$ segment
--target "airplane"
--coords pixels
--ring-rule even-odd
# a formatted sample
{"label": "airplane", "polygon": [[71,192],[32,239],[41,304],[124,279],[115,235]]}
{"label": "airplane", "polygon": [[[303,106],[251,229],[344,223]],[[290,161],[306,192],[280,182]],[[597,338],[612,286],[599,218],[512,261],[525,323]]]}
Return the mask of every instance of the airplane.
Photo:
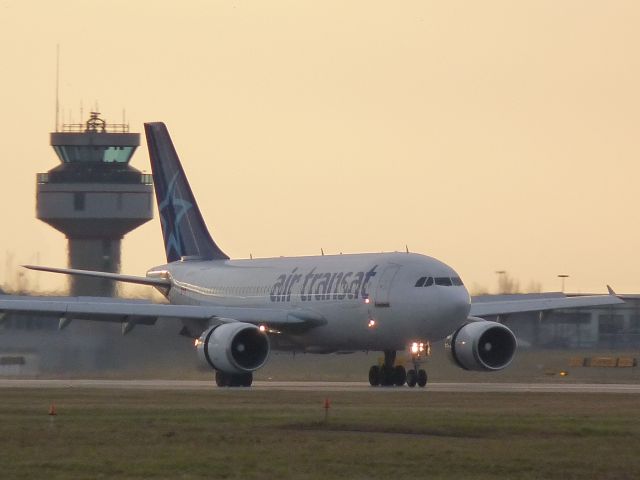
{"label": "airplane", "polygon": [[[153,325],[158,318],[174,319],[182,323],[182,334],[193,338],[200,361],[215,371],[215,383],[221,387],[252,385],[254,372],[264,366],[272,350],[314,353],[342,353],[360,351],[379,351],[384,353],[384,361],[369,368],[368,377],[371,386],[425,386],[428,380],[427,371],[421,367],[429,354],[432,343],[444,339],[449,356],[455,364],[466,370],[495,371],[508,367],[515,355],[518,344],[514,333],[502,323],[483,319],[519,312],[541,312],[561,308],[572,308],[623,303],[611,289],[608,295],[562,297],[541,295],[534,298],[488,301],[472,304],[470,296],[458,273],[448,265],[432,257],[408,252],[350,254],[254,259],[230,259],[215,242],[206,225],[164,122],[145,123],[145,128],[166,255],[166,263],[152,268],[142,276],[28,265],[30,269],[64,274],[88,276],[152,286],[166,297],[168,304],[92,297],[46,297],[12,296],[0,297],[0,315],[15,313],[56,316],[61,330],[73,320],[95,320],[121,323],[123,335],[138,325]],[[408,371],[396,359],[397,351],[410,351],[412,367]]]}

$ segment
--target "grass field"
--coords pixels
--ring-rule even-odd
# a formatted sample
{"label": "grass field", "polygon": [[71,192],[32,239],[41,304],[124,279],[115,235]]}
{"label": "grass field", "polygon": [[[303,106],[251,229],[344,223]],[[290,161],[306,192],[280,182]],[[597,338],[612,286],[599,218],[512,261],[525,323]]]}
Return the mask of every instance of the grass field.
{"label": "grass field", "polygon": [[[330,393],[329,421],[324,422],[323,393],[235,390],[169,392],[84,389],[46,390],[3,389],[0,416],[0,477],[13,479],[122,478],[230,478],[255,479],[286,478],[315,479],[350,478],[358,479],[379,478],[570,479],[575,478],[640,479],[640,401],[638,396],[606,394],[476,394],[440,393],[409,389]],[[58,416],[47,415],[51,400],[56,402]]]}

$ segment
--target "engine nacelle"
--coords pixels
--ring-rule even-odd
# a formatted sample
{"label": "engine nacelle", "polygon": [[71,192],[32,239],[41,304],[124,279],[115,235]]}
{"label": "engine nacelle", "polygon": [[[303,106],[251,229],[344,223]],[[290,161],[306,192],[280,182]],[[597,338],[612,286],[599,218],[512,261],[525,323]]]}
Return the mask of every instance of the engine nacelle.
{"label": "engine nacelle", "polygon": [[267,335],[254,325],[242,322],[236,322],[217,325],[206,330],[196,342],[199,360],[204,364],[222,372],[233,374],[243,374],[257,370],[265,364],[270,351],[270,344]]}
{"label": "engine nacelle", "polygon": [[517,346],[516,338],[510,329],[500,323],[488,321],[479,321],[463,325],[445,340],[445,347],[454,363],[466,370],[485,371],[493,371],[500,370],[508,366],[514,358]]}

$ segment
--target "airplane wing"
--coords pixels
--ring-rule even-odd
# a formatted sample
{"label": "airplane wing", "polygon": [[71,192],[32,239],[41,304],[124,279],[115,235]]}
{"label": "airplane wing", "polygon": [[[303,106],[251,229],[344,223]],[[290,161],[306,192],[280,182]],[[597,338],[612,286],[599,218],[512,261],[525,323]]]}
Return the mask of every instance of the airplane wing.
{"label": "airplane wing", "polygon": [[[63,328],[73,320],[91,320],[122,323],[123,333],[129,332],[137,324],[152,325],[159,319],[167,319],[182,320],[190,335],[198,335],[212,323],[244,322],[258,325],[264,324],[272,329],[283,330],[294,328],[298,330],[312,328],[326,323],[326,319],[313,312],[299,308],[293,308],[289,310],[249,307],[233,307],[163,304],[149,301],[101,297],[74,297],[18,296],[0,295],[0,322],[7,313],[15,313],[37,315],[59,319],[59,328]],[[28,269],[57,273],[102,278],[129,283],[143,284],[168,289],[173,285],[168,277],[143,277],[95,271],[24,265]]]}
{"label": "airplane wing", "polygon": [[265,308],[200,306],[192,305],[175,305],[155,303],[148,301],[119,299],[100,297],[46,297],[1,295],[0,300],[1,317],[8,313],[31,314],[59,318],[61,327],[73,319],[92,320],[123,323],[132,326],[136,324],[152,325],[159,319],[176,319],[186,321],[217,321],[225,323],[237,321],[255,324],[265,324],[274,328],[294,327],[299,328],[310,328],[327,323],[324,318],[312,312],[302,309],[292,309],[287,311]]}
{"label": "airplane wing", "polygon": [[616,305],[625,302],[609,288],[610,294],[606,295],[567,296],[561,295],[509,295],[501,296],[496,300],[492,300],[489,295],[472,303],[471,307],[470,316],[477,317],[482,317],[511,314],[513,313],[538,312],[559,309]]}

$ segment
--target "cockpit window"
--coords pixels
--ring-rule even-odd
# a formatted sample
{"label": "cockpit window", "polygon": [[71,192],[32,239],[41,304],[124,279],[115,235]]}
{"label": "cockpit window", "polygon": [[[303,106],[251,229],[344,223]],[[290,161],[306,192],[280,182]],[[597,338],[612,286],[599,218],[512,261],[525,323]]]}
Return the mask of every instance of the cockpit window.
{"label": "cockpit window", "polygon": [[451,278],[447,277],[436,277],[435,280],[435,284],[441,286],[450,286],[452,285],[452,281]]}
{"label": "cockpit window", "polygon": [[462,286],[463,284],[463,283],[460,277],[453,277],[452,280],[453,285],[456,286]]}
{"label": "cockpit window", "polygon": [[433,285],[434,283],[434,278],[432,277],[426,277],[426,276],[418,279],[415,285],[415,287],[428,287]]}

